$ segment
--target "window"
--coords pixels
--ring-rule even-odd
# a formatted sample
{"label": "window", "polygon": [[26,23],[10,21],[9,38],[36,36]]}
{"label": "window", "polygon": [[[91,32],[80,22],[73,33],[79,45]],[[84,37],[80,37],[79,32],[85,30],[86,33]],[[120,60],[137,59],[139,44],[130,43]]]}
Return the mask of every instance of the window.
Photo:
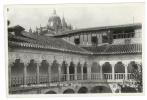
{"label": "window", "polygon": [[80,43],[80,39],[79,38],[75,38],[74,41],[76,45],[79,45]]}
{"label": "window", "polygon": [[98,41],[97,36],[92,36],[92,37],[91,41],[93,45],[97,45],[98,43]]}
{"label": "window", "polygon": [[102,36],[102,42],[104,43],[108,43],[108,37],[106,36]]}

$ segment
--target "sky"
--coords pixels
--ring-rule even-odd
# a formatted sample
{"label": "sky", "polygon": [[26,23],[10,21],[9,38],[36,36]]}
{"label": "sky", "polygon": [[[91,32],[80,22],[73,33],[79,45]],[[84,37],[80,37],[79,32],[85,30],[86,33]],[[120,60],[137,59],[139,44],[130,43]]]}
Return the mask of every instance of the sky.
{"label": "sky", "polygon": [[36,27],[45,26],[47,25],[49,17],[52,15],[54,8],[56,11],[57,15],[61,17],[62,19],[63,15],[68,24],[71,24],[73,27],[78,29],[83,28],[96,27],[103,26],[118,25],[123,24],[142,23],[144,18],[144,4],[142,3],[125,3],[119,4],[121,3],[117,3],[113,4],[71,4],[51,5],[11,5],[6,7],[10,9],[6,12],[7,18],[9,21],[10,19],[10,26],[19,25],[20,25],[26,29],[28,31],[30,28],[31,26],[32,30],[35,30]]}

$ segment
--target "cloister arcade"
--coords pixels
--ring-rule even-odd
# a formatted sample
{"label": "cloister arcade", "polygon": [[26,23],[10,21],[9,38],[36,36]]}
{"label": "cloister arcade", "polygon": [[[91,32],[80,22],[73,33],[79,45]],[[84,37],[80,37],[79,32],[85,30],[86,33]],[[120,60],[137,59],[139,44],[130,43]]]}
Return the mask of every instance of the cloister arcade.
{"label": "cloister arcade", "polygon": [[11,63],[9,63],[9,79],[10,77],[9,86],[12,87],[16,87],[22,85],[41,84],[51,83],[58,82],[70,81],[85,80],[87,81],[92,80],[107,80],[107,82],[111,81],[112,82],[119,82],[117,81],[123,82],[123,80],[133,80],[134,78],[132,74],[133,69],[139,69],[141,65],[141,61],[137,60],[131,61],[100,61],[91,63],[84,61],[86,62],[80,63],[81,62],[76,63],[73,61],[72,61],[69,63],[68,64],[65,60],[61,63],[60,64],[57,60],[53,60],[53,62],[48,62],[47,60],[43,60],[39,63],[33,59],[28,62],[29,63],[25,63],[20,59],[15,59],[15,61]]}

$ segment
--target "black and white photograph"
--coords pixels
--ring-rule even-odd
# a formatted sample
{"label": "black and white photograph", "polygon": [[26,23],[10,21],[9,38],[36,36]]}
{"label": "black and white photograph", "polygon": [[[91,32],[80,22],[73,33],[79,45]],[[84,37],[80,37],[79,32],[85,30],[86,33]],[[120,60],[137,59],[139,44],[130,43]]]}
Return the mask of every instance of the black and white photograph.
{"label": "black and white photograph", "polygon": [[17,4],[19,5],[6,5],[4,10],[5,14],[6,35],[7,57],[6,75],[8,95],[14,95],[42,94],[47,95],[70,94],[74,95],[79,94],[107,94],[111,95],[120,94],[124,94],[131,95],[144,93],[144,86],[143,81],[144,67],[142,63],[142,42],[144,23],[144,3],[114,3],[100,4],[69,4],[25,5]]}

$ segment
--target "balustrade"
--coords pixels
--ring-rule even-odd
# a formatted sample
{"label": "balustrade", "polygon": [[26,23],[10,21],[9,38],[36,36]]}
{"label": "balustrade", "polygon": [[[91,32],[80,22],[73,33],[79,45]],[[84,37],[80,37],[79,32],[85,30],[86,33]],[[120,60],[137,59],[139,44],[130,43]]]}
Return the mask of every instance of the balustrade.
{"label": "balustrade", "polygon": [[104,78],[110,80],[112,80],[112,73],[104,73]]}
{"label": "balustrade", "polygon": [[48,75],[41,75],[43,76],[39,76],[39,82],[42,83],[48,83],[49,82]]}
{"label": "balustrade", "polygon": [[119,80],[120,79],[125,79],[125,73],[115,73],[115,79]]}
{"label": "balustrade", "polygon": [[[26,83],[27,85],[36,84],[50,83],[50,82],[52,83],[57,82],[72,81],[76,81],[75,76],[75,74],[69,74],[69,76],[70,80],[67,79],[67,74],[62,74],[61,73],[60,78],[59,80],[59,76],[58,74],[56,75],[52,75],[51,81],[49,81],[49,76],[47,75],[40,75],[39,78],[39,82],[41,83],[37,83],[37,76],[33,75],[35,76],[27,76],[26,79]],[[90,81],[91,80],[101,80],[105,79],[107,80],[111,80],[115,81],[116,80],[125,80],[125,75],[127,74],[123,73],[115,73],[114,75],[115,79],[113,80],[112,78],[112,73],[104,73],[103,76],[105,77],[102,77],[102,73],[91,73]],[[11,75],[11,87],[17,87],[15,86],[25,85],[24,78],[24,76],[14,76],[12,77]],[[81,76],[81,73],[79,73],[76,76],[78,81],[79,80],[89,80],[88,78],[88,74],[86,73],[83,74],[83,76]],[[130,73],[128,73],[128,75],[127,75],[129,80],[131,79],[135,79],[134,75]]]}
{"label": "balustrade", "polygon": [[91,76],[91,80],[101,80],[102,79],[101,75],[103,74],[99,73],[92,73]]}

